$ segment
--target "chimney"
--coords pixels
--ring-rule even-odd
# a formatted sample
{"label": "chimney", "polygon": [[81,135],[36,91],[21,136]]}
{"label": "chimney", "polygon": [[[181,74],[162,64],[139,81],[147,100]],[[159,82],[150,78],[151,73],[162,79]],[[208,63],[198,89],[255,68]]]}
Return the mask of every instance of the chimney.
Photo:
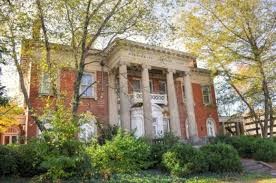
{"label": "chimney", "polygon": [[36,18],[33,23],[32,32],[32,36],[33,40],[37,41],[40,40],[41,36],[40,34],[41,28],[41,23],[39,18]]}

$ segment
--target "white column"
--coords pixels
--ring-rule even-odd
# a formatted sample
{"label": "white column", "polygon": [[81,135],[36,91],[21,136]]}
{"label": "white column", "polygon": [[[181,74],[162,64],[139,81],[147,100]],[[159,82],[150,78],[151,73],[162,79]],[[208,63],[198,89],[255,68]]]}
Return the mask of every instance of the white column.
{"label": "white column", "polygon": [[198,140],[198,136],[197,125],[195,116],[194,107],[193,93],[190,73],[189,72],[185,72],[184,80],[184,84],[186,99],[186,108],[189,126],[189,137],[192,141],[196,141]]}
{"label": "white column", "polygon": [[180,123],[179,114],[177,100],[175,88],[173,76],[173,73],[176,71],[174,70],[168,69],[167,76],[167,85],[168,97],[170,121],[170,129],[173,134],[180,137],[181,135]]}
{"label": "white column", "polygon": [[108,75],[108,95],[109,119],[109,123],[111,126],[118,125],[119,120],[118,117],[118,101],[117,92],[116,79],[116,75],[115,73],[111,71]]}
{"label": "white column", "polygon": [[119,77],[120,95],[120,118],[121,126],[124,130],[129,131],[130,131],[130,109],[129,104],[128,87],[127,70],[127,66],[125,63],[121,63],[119,67]]}
{"label": "white column", "polygon": [[153,132],[152,115],[151,96],[150,91],[149,76],[149,72],[150,66],[144,65],[142,65],[142,84],[143,102],[143,106],[144,122],[145,136],[152,138],[153,136]]}

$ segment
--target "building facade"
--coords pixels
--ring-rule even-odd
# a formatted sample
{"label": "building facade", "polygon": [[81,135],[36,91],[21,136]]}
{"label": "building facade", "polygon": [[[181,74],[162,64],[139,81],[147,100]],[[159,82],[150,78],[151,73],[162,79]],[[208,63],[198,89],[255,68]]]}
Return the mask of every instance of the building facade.
{"label": "building facade", "polygon": [[[195,140],[209,136],[215,136],[219,130],[219,125],[213,83],[209,71],[197,68],[196,59],[194,56],[183,52],[172,50],[131,41],[117,39],[105,50],[91,50],[91,55],[86,60],[85,70],[80,87],[80,93],[83,93],[79,108],[79,112],[84,112],[88,111],[95,115],[97,120],[103,124],[117,125],[128,131],[134,131],[136,136],[145,136],[151,138],[161,137],[165,132],[171,132],[184,139],[190,139]],[[29,87],[28,90],[32,107],[38,111],[43,108],[46,99],[52,98],[50,90],[50,84],[48,75],[39,70],[38,64],[41,57],[41,44],[29,40],[25,42],[22,49],[32,50],[25,54],[22,50],[22,62],[28,71],[25,76],[25,81]],[[58,72],[57,84],[60,95],[64,96],[64,101],[69,108],[72,97],[73,86],[76,76],[76,72],[73,65],[73,58],[72,51],[64,46],[57,49],[53,46],[51,56],[58,63],[65,63]],[[39,133],[37,127],[29,115],[26,121],[26,136],[31,137],[35,136]],[[93,54],[98,51],[102,53],[99,54]],[[89,128],[89,124],[82,128]],[[90,87],[91,83],[95,83]]]}

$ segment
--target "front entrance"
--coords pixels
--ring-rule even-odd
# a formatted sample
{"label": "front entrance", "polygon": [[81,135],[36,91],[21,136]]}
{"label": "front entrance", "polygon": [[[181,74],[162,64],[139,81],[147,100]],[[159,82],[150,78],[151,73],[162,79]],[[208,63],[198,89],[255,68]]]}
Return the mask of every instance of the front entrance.
{"label": "front entrance", "polygon": [[[152,108],[153,128],[153,133],[155,137],[162,137],[167,130],[168,123],[166,117],[165,119],[162,110],[162,108],[156,104],[152,104]],[[131,128],[134,132],[134,134],[136,137],[140,137],[144,135],[145,133],[144,125],[143,108],[141,107],[133,107],[131,111]]]}

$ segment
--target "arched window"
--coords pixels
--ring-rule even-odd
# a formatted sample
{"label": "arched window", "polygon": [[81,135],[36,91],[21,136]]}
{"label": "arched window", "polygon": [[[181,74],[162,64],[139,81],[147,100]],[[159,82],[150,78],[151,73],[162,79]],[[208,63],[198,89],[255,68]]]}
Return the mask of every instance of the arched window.
{"label": "arched window", "polygon": [[206,122],[207,131],[207,135],[210,137],[215,137],[216,136],[215,129],[215,124],[213,119],[212,118],[208,118]]}

